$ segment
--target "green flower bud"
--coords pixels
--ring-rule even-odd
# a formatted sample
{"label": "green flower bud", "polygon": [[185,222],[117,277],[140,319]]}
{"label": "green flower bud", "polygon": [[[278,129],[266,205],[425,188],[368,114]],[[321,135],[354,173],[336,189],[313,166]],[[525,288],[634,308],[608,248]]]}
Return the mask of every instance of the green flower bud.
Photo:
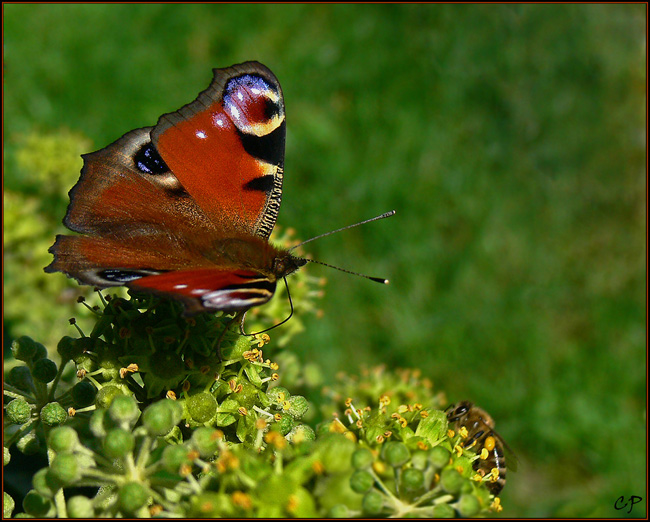
{"label": "green flower bud", "polygon": [[46,425],[51,427],[60,425],[66,421],[68,416],[66,410],[57,402],[53,402],[47,404],[41,409],[40,414],[41,421]]}
{"label": "green flower bud", "polygon": [[443,489],[449,493],[453,494],[459,492],[462,486],[465,481],[461,475],[456,469],[452,468],[448,468],[443,470],[441,474],[440,483]]}
{"label": "green flower bud", "polygon": [[295,419],[291,415],[281,414],[281,418],[279,422],[279,426],[280,432],[284,437],[295,427],[296,423]]}
{"label": "green flower bud", "polygon": [[309,404],[305,397],[301,396],[291,396],[288,400],[290,406],[286,413],[287,413],[296,419],[301,419],[306,412],[309,408]]}
{"label": "green flower bud", "polygon": [[198,427],[193,433],[191,438],[192,446],[198,450],[202,458],[209,458],[217,452],[220,438],[220,434],[216,429],[209,427]]}
{"label": "green flower bud", "polygon": [[419,490],[424,488],[424,473],[420,469],[412,468],[408,468],[402,473],[401,480],[402,486],[406,491],[413,492],[419,491]]}
{"label": "green flower bud", "polygon": [[64,453],[56,456],[50,464],[48,472],[49,477],[57,482],[62,486],[67,486],[72,484],[80,478],[79,461],[77,455],[70,453]]}
{"label": "green flower bud", "polygon": [[123,485],[120,489],[118,495],[118,503],[122,511],[126,514],[133,514],[146,505],[149,495],[147,488],[139,482],[130,482]]}
{"label": "green flower bud", "polygon": [[67,453],[72,452],[79,447],[79,441],[77,433],[73,428],[66,426],[62,426],[52,429],[48,438],[48,446],[57,453]]}
{"label": "green flower bud", "polygon": [[32,478],[32,483],[34,490],[43,496],[49,498],[53,498],[55,493],[58,488],[58,484],[51,484],[48,478],[49,469],[50,468],[46,467],[35,472]]}
{"label": "green flower bud", "polygon": [[374,461],[374,455],[369,449],[365,448],[360,448],[353,453],[352,458],[352,466],[356,469],[364,469],[370,467]]}
{"label": "green flower bud", "polygon": [[285,387],[278,386],[271,389],[267,391],[267,396],[272,403],[276,405],[281,405],[291,397],[290,393]]}
{"label": "green flower bud", "polygon": [[46,358],[42,358],[34,363],[32,373],[33,377],[37,380],[43,383],[48,383],[52,381],[56,377],[57,371],[57,365],[51,360]]}
{"label": "green flower bud", "polygon": [[[98,366],[96,361],[94,357],[89,354],[84,353],[77,357],[73,358],[78,371],[84,371],[90,373],[95,371]],[[86,337],[82,339],[87,339]]]}
{"label": "green flower bud", "polygon": [[337,504],[330,509],[327,516],[329,518],[352,518],[350,509],[344,504]]}
{"label": "green flower bud", "polygon": [[314,430],[310,426],[303,424],[299,424],[292,429],[286,436],[287,440],[293,444],[299,444],[310,441],[314,441],[316,437]]}
{"label": "green flower bud", "polygon": [[107,428],[105,425],[108,414],[106,409],[98,409],[93,412],[90,418],[89,423],[89,428],[92,434],[97,438],[101,438],[105,436]]}
{"label": "green flower bud", "polygon": [[429,454],[429,458],[432,465],[437,469],[441,469],[449,464],[451,455],[449,451],[441,446],[436,446],[430,450]]}
{"label": "green flower bud", "polygon": [[40,441],[34,432],[30,430],[30,432],[21,437],[16,444],[16,446],[21,453],[28,455],[32,455],[36,453],[40,450],[41,445]]}
{"label": "green flower bud", "polygon": [[432,513],[433,518],[456,518],[456,511],[448,504],[445,503],[434,506]]}
{"label": "green flower bud", "polygon": [[375,480],[372,474],[365,470],[356,470],[350,478],[350,485],[351,489],[357,493],[364,493],[370,490],[374,485]]}
{"label": "green flower bud", "polygon": [[178,473],[180,466],[189,462],[188,458],[189,450],[185,445],[175,445],[171,446],[168,446],[163,450],[162,461],[166,470],[171,473]]}
{"label": "green flower bud", "polygon": [[14,358],[21,361],[26,362],[31,361],[37,351],[37,344],[34,340],[27,336],[22,336],[12,342],[11,349]]}
{"label": "green flower bud", "polygon": [[11,422],[15,424],[25,424],[31,417],[32,410],[30,405],[24,399],[16,398],[7,404],[6,409],[6,415]]}
{"label": "green flower bud", "polygon": [[15,507],[15,502],[11,496],[7,492],[3,492],[3,519],[7,519],[11,518],[11,515]]}
{"label": "green flower bud", "polygon": [[120,424],[124,423],[128,424],[132,424],[138,419],[140,412],[136,401],[133,397],[124,395],[117,395],[112,401],[108,409],[108,413],[110,417],[116,424]]}
{"label": "green flower bud", "polygon": [[190,417],[197,423],[203,423],[207,422],[215,416],[217,412],[218,403],[214,396],[207,392],[202,392],[187,398],[187,406]]}
{"label": "green flower bud", "polygon": [[401,442],[391,441],[384,444],[381,453],[383,460],[392,467],[400,467],[408,461],[410,457],[410,453],[406,445]]}
{"label": "green flower bud", "polygon": [[5,446],[3,446],[4,457],[3,462],[3,466],[7,466],[10,462],[11,458],[11,454],[9,450],[10,449]]}
{"label": "green flower bud", "polygon": [[95,515],[92,500],[86,497],[78,495],[70,498],[67,502],[67,513],[69,517],[74,518],[90,519],[95,517]]}
{"label": "green flower bud", "polygon": [[25,366],[16,366],[10,370],[7,380],[7,382],[22,391],[26,391],[28,392],[33,390],[33,381],[30,370]]}
{"label": "green flower bud", "polygon": [[364,496],[362,500],[362,510],[364,515],[378,515],[382,512],[384,503],[384,499],[382,494],[375,489],[370,489]]}
{"label": "green flower bud", "polygon": [[183,411],[182,406],[176,401],[166,399],[157,402],[147,407],[143,414],[142,421],[144,426],[151,435],[158,436],[164,436],[170,432],[177,423],[181,420]]}
{"label": "green flower bud", "polygon": [[89,406],[95,402],[97,394],[97,390],[93,384],[87,380],[83,380],[74,385],[71,390],[71,394],[73,402],[76,407],[81,408]]}
{"label": "green flower bud", "polygon": [[59,342],[57,346],[57,351],[61,358],[61,364],[65,364],[66,362],[71,360],[76,357],[80,356],[83,352],[83,343],[78,342],[78,339],[73,338],[68,336],[64,336]]}
{"label": "green flower bud", "polygon": [[103,441],[103,446],[105,455],[110,458],[123,458],[135,448],[135,438],[132,432],[119,428],[115,428],[109,431],[108,431]]}
{"label": "green flower bud", "polygon": [[37,342],[36,345],[36,351],[32,358],[32,361],[35,362],[39,360],[48,356],[48,352],[46,348],[43,344]]}
{"label": "green flower bud", "polygon": [[462,494],[458,502],[457,508],[461,516],[465,518],[472,517],[478,514],[481,508],[480,502],[477,497],[471,494]]}
{"label": "green flower bud", "polygon": [[23,508],[27,514],[40,518],[48,516],[54,509],[52,501],[50,499],[43,496],[34,490],[30,490],[23,500]]}
{"label": "green flower bud", "polygon": [[108,408],[116,397],[125,395],[125,394],[121,387],[114,385],[106,385],[101,388],[98,392],[96,398],[95,403],[98,408]]}
{"label": "green flower bud", "polygon": [[420,450],[414,452],[411,456],[411,463],[412,467],[417,468],[415,469],[423,470],[427,468],[429,460],[428,452],[424,451],[418,451]]}

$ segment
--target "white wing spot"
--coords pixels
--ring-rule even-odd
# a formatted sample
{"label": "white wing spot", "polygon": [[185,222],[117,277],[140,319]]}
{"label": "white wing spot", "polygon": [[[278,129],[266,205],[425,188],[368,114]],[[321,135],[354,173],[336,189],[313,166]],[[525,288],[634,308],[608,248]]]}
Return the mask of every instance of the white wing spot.
{"label": "white wing spot", "polygon": [[207,138],[207,134],[203,131],[202,130],[198,130],[197,132],[196,130],[196,136],[201,139],[205,139]]}
{"label": "white wing spot", "polygon": [[178,284],[173,287],[176,289],[183,289],[187,288],[188,285],[184,284]]}

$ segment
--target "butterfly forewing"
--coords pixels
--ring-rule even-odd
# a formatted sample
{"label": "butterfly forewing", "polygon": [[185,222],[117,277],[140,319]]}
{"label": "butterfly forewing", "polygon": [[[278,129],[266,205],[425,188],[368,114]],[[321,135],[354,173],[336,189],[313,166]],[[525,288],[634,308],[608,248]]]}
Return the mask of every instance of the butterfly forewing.
{"label": "butterfly forewing", "polygon": [[173,113],[163,115],[152,132],[153,144],[185,189],[220,229],[253,234],[268,239],[276,220],[281,200],[286,127],[283,96],[279,83],[271,71],[259,63],[249,62],[225,69],[215,69],[214,81],[196,100]]}
{"label": "butterfly forewing", "polygon": [[[80,180],[70,192],[71,201],[64,222],[71,230],[85,234],[81,236],[59,236],[50,250],[55,258],[45,271],[61,271],[83,283],[103,287],[123,284],[183,301],[188,312],[223,310],[243,310],[268,301],[274,293],[276,279],[287,274],[287,270],[274,271],[279,253],[267,243],[277,218],[282,192],[285,132],[284,102],[279,82],[270,70],[254,61],[223,69],[215,69],[213,82],[196,100],[177,111],[161,116],[156,126],[133,130],[105,148],[85,156]],[[295,260],[285,266],[298,267]]]}

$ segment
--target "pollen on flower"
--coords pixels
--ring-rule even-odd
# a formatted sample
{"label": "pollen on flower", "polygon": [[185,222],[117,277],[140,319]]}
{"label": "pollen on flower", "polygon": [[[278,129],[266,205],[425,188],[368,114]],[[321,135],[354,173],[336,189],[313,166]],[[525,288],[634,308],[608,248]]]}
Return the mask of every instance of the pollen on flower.
{"label": "pollen on flower", "polygon": [[486,460],[489,456],[489,452],[485,447],[481,449],[480,458],[482,460]]}
{"label": "pollen on flower", "polygon": [[467,428],[464,426],[462,426],[459,431],[460,435],[463,439],[467,438],[469,433],[468,432]]}
{"label": "pollen on flower", "polygon": [[269,343],[270,341],[270,337],[267,333],[263,333],[261,334],[257,334],[255,337],[258,342],[257,344],[259,348],[263,347],[264,345]]}
{"label": "pollen on flower", "polygon": [[501,512],[503,509],[501,502],[499,497],[495,497],[490,507],[493,511],[497,512]]}
{"label": "pollen on flower", "polygon": [[243,357],[247,360],[253,362],[261,362],[262,360],[262,352],[257,348],[253,348],[252,350],[248,350],[243,352]]}
{"label": "pollen on flower", "polygon": [[391,401],[389,396],[385,394],[383,395],[381,395],[379,399],[379,404],[380,408],[383,408],[390,404]]}
{"label": "pollen on flower", "polygon": [[337,418],[336,417],[330,425],[329,430],[331,432],[340,433],[344,433],[348,430],[344,424]]}
{"label": "pollen on flower", "polygon": [[267,444],[273,445],[276,449],[283,450],[287,445],[287,441],[279,432],[275,431],[271,431],[266,434],[264,438]]}
{"label": "pollen on flower", "polygon": [[312,468],[314,472],[318,475],[322,475],[324,473],[325,469],[323,463],[319,460],[314,460],[312,464]]}
{"label": "pollen on flower", "polygon": [[492,468],[490,474],[490,481],[492,482],[496,482],[499,478],[499,469],[495,467],[496,468]]}
{"label": "pollen on flower", "polygon": [[245,510],[250,510],[253,506],[250,496],[245,493],[241,491],[236,491],[232,493],[231,498],[234,504],[240,507]]}
{"label": "pollen on flower", "polygon": [[347,397],[345,401],[345,406],[348,408],[350,408],[352,404],[352,400],[354,400],[350,397]]}
{"label": "pollen on flower", "polygon": [[280,380],[279,379],[280,377],[278,373],[273,373],[271,376],[271,380],[274,381]]}
{"label": "pollen on flower", "polygon": [[448,438],[452,439],[455,435],[455,431],[450,429],[449,429],[447,433]]}
{"label": "pollen on flower", "polygon": [[489,436],[485,439],[484,446],[484,450],[488,451],[492,451],[494,449],[496,442],[495,443],[495,438],[491,436]]}
{"label": "pollen on flower", "polygon": [[261,418],[258,418],[256,421],[255,426],[257,430],[263,430],[267,427],[267,423],[265,419]]}
{"label": "pollen on flower", "polygon": [[76,415],[76,411],[73,407],[69,407],[67,411],[69,417],[72,417]]}
{"label": "pollen on flower", "polygon": [[418,449],[423,450],[428,450],[429,448],[428,444],[427,444],[423,441],[418,441],[417,444]]}
{"label": "pollen on flower", "polygon": [[248,414],[248,412],[246,408],[242,406],[238,408],[238,413],[243,416],[247,416]]}
{"label": "pollen on flower", "polygon": [[419,414],[421,418],[428,418],[429,414],[430,413],[426,410],[423,410],[419,412]]}
{"label": "pollen on flower", "polygon": [[294,494],[295,495],[290,495],[287,505],[287,510],[291,513],[295,512],[298,509],[299,505],[299,500],[298,496]]}
{"label": "pollen on flower", "polygon": [[163,506],[159,504],[155,504],[149,507],[149,512],[150,516],[154,517],[159,514],[164,510]]}
{"label": "pollen on flower", "polygon": [[455,453],[456,453],[458,457],[462,456],[463,450],[462,446],[460,444],[456,444],[453,449]]}

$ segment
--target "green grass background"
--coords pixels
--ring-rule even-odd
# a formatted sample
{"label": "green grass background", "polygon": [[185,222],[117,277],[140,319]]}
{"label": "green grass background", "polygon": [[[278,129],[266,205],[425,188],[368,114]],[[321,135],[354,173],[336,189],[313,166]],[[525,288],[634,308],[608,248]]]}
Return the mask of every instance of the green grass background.
{"label": "green grass background", "polygon": [[[306,248],[317,259],[392,280],[386,287],[312,265],[309,273],[328,278],[323,318],[305,317],[307,331],[292,343],[303,359],[319,362],[328,374],[375,364],[420,368],[453,401],[469,398],[489,411],[520,461],[518,474],[509,474],[503,498],[505,516],[644,516],[646,507],[646,131],[646,5],[4,5],[4,83],[5,213],[16,207],[25,214],[9,231],[5,223],[5,341],[25,333],[43,341],[57,324],[65,328],[73,309],[45,291],[50,280],[78,291],[61,276],[41,273],[67,203],[66,192],[78,178],[80,153],[101,148],[133,128],[154,124],[159,116],[190,101],[211,82],[211,69],[256,58],[271,68],[283,84],[288,122],[284,199],[278,223],[305,238],[396,208],[397,216],[312,243]],[[68,136],[67,132],[89,139],[68,168],[51,167],[51,177],[35,179],[29,164],[58,154],[33,145],[25,158],[25,135]],[[16,268],[7,240],[17,224],[30,222],[27,230],[42,238],[38,248],[27,247],[22,267]],[[617,497],[644,496],[631,514],[613,509]],[[43,325],[24,332],[24,320],[48,316]],[[20,304],[22,312],[7,316],[9,309]],[[31,283],[7,287],[26,276]]]}

